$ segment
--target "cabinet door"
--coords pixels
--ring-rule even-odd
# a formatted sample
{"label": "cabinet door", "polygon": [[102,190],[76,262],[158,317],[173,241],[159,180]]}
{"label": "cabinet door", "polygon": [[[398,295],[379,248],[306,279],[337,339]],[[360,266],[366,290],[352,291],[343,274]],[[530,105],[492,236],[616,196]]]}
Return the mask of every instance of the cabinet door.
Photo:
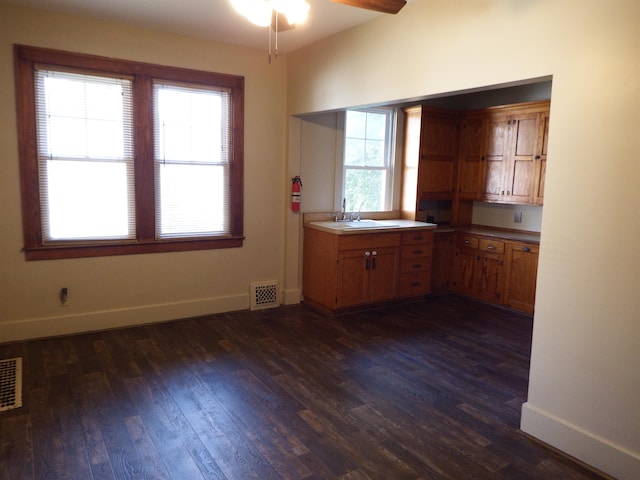
{"label": "cabinet door", "polygon": [[452,113],[427,110],[423,110],[422,117],[420,151],[420,160],[418,178],[418,187],[420,199],[449,199],[453,197],[458,138],[457,134],[458,116]]}
{"label": "cabinet door", "polygon": [[502,255],[480,253],[477,258],[477,264],[474,272],[476,289],[473,293],[477,298],[488,301],[492,303],[502,303],[504,284],[504,260]]}
{"label": "cabinet door", "polygon": [[505,304],[513,308],[530,313],[534,312],[538,259],[539,247],[536,245],[531,245],[522,243],[508,242],[506,254],[506,270],[507,268],[505,295]]}
{"label": "cabinet door", "polygon": [[475,284],[474,272],[475,268],[477,253],[476,251],[467,249],[457,249],[456,252],[454,262],[454,289],[461,294],[473,295],[476,289]]}
{"label": "cabinet door", "polygon": [[399,254],[398,249],[388,248],[386,249],[372,249],[370,261],[369,280],[369,301],[374,302],[394,299],[397,295],[397,284],[399,276]]}
{"label": "cabinet door", "polygon": [[539,144],[538,140],[540,120],[540,113],[521,113],[513,116],[510,120],[510,151],[509,160],[506,166],[504,189],[502,197],[503,202],[524,204],[532,203],[535,183],[535,170]]}
{"label": "cabinet door", "polygon": [[371,268],[371,261],[370,256],[366,256],[364,250],[349,251],[340,252],[338,256],[338,277],[336,297],[336,307],[338,308],[367,303],[368,299],[368,282],[369,272]]}
{"label": "cabinet door", "polygon": [[448,232],[434,234],[431,280],[431,289],[432,293],[442,293],[448,291],[449,287],[451,272],[451,268],[453,260],[452,252],[453,242],[453,234]]}
{"label": "cabinet door", "polygon": [[505,114],[492,114],[486,119],[485,126],[484,151],[484,171],[482,185],[482,198],[487,201],[500,201],[504,194],[504,174],[509,160],[510,132],[509,117]]}
{"label": "cabinet door", "polygon": [[534,203],[542,206],[544,197],[544,188],[546,172],[548,138],[549,126],[549,110],[544,113],[540,114],[538,142],[539,142],[538,154],[536,157],[536,170],[534,192]]}
{"label": "cabinet door", "polygon": [[458,172],[458,190],[460,199],[467,200],[477,200],[481,198],[481,183],[483,175],[483,143],[484,121],[483,117],[477,116],[463,119],[461,126],[460,147]]}

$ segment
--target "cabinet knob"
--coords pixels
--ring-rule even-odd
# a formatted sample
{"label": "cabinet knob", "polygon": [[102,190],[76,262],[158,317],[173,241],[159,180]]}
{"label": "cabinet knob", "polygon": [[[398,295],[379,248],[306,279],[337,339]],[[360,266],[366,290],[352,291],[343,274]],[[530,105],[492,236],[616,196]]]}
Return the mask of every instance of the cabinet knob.
{"label": "cabinet knob", "polygon": [[377,255],[377,251],[372,251],[371,254],[372,256],[376,256]]}
{"label": "cabinet knob", "polygon": [[535,158],[536,160],[540,160],[541,158],[541,156],[540,155],[536,155]]}
{"label": "cabinet knob", "polygon": [[423,253],[423,251],[421,250],[413,250],[413,252],[412,253],[416,255],[419,255]]}
{"label": "cabinet knob", "polygon": [[530,252],[530,248],[528,247],[523,247],[522,250],[524,252]]}
{"label": "cabinet knob", "polygon": [[371,254],[371,252],[367,251],[363,254],[367,257],[369,257]]}
{"label": "cabinet knob", "polygon": [[420,268],[423,266],[420,264],[414,264],[413,263],[412,268]]}
{"label": "cabinet knob", "polygon": [[490,250],[495,250],[496,248],[496,246],[491,244],[489,244],[488,246],[487,244],[487,249]]}

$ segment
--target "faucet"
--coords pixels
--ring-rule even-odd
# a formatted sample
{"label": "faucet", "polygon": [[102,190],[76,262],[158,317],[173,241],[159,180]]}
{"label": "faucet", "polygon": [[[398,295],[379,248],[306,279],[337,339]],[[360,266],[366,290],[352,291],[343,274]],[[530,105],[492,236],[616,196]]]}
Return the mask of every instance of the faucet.
{"label": "faucet", "polygon": [[[346,222],[354,220],[354,214],[352,214],[348,216],[346,212],[346,198],[343,198],[342,206],[341,215],[337,213],[334,213],[331,215],[335,222]],[[359,221],[360,220],[360,216],[359,211],[357,215],[357,220]]]}

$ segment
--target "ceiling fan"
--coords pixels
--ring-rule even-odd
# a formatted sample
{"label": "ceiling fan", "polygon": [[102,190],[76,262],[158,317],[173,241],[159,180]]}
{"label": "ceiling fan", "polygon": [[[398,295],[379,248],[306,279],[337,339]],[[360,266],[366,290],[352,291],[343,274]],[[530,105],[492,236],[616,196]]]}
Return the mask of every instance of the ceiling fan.
{"label": "ceiling fan", "polygon": [[[395,14],[399,12],[406,4],[406,0],[331,0],[332,2],[384,13]],[[273,30],[284,31],[295,28],[295,24],[300,22],[294,21],[290,22],[287,16],[286,12],[279,11],[274,8],[272,16],[271,25]]]}
{"label": "ceiling fan", "polygon": [[[271,63],[272,29],[275,33],[275,55],[278,56],[278,32],[294,29],[295,25],[306,20],[310,7],[306,0],[231,0],[232,4],[237,11],[246,17],[250,22],[263,27],[270,26],[269,33],[269,63]],[[332,2],[379,12],[391,14],[397,14],[404,6],[407,0],[331,0]]]}
{"label": "ceiling fan", "polygon": [[406,3],[406,0],[330,0],[334,2],[375,11],[384,13],[395,14],[399,12],[403,8]]}

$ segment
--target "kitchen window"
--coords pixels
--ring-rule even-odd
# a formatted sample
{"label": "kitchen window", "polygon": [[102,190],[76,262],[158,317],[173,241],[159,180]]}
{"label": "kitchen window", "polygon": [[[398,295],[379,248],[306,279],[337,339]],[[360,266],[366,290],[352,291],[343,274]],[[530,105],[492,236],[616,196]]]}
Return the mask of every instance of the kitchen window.
{"label": "kitchen window", "polygon": [[32,260],[238,247],[242,245],[243,151],[243,77],[168,67],[20,46],[15,46],[16,76],[25,255]]}
{"label": "kitchen window", "polygon": [[393,172],[393,150],[395,130],[395,109],[355,109],[345,111],[344,123],[344,153],[342,165],[342,198],[346,200],[346,212],[374,212],[391,210],[392,202]]}

